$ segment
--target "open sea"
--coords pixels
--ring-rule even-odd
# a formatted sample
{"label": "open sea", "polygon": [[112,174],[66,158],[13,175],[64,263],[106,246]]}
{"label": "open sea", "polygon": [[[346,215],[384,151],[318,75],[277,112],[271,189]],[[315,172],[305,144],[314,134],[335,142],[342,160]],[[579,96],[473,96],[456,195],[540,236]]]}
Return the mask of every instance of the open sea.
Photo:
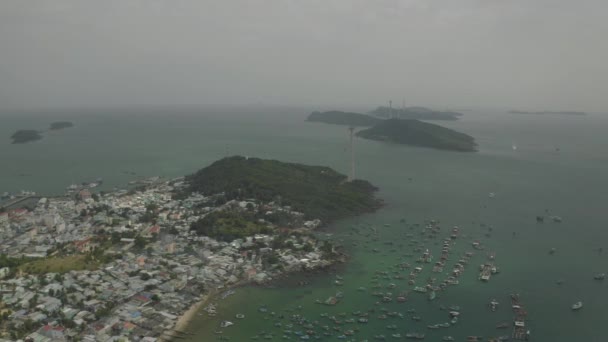
{"label": "open sea", "polygon": [[[189,336],[179,341],[217,341],[222,335],[233,341],[249,341],[252,336],[272,334],[275,340],[283,340],[284,330],[306,330],[299,326],[287,327],[293,314],[334,327],[321,313],[352,318],[352,312],[373,310],[367,324],[343,324],[341,329],[359,329],[349,340],[361,341],[381,334],[391,341],[393,333],[425,332],[427,341],[439,341],[447,334],[462,342],[470,335],[493,336],[510,335],[512,329],[496,330],[496,323],[513,320],[508,294],[519,293],[528,313],[527,325],[533,341],[607,341],[608,281],[593,280],[595,274],[608,271],[608,113],[583,116],[516,115],[494,110],[464,112],[460,120],[452,122],[433,122],[473,135],[479,144],[478,153],[461,153],[388,144],[360,139],[355,140],[357,177],[368,180],[380,188],[378,195],[387,205],[377,212],[334,223],[323,231],[343,244],[352,258],[338,273],[345,285],[335,286],[336,273],[307,277],[308,286],[245,287],[218,303],[218,315],[212,318],[201,312],[188,327]],[[59,194],[71,183],[104,179],[104,190],[126,185],[131,180],[153,176],[173,177],[189,174],[224,156],[242,155],[329,166],[346,174],[350,165],[347,127],[304,122],[310,108],[266,108],[209,108],[198,111],[151,110],[147,111],[110,111],[14,113],[0,113],[0,191],[32,190],[45,194]],[[460,227],[461,235],[452,249],[453,257],[472,250],[471,241],[478,240],[487,250],[476,252],[460,279],[460,284],[439,293],[433,302],[424,295],[411,292],[407,302],[378,304],[371,291],[399,292],[413,287],[406,284],[409,271],[400,272],[406,279],[378,279],[382,289],[372,289],[375,271],[388,271],[392,277],[395,263],[408,262],[417,267],[411,239],[423,240],[414,224],[430,219],[441,221],[442,237],[447,237],[452,226]],[[51,121],[72,120],[76,127],[44,134],[43,140],[21,145],[10,145],[9,136],[17,129],[45,129]],[[493,252],[501,272],[485,284],[478,280],[478,265],[485,262],[487,252]],[[448,313],[441,306],[460,306],[460,316],[457,325],[437,330],[427,330],[427,325],[449,321]],[[342,301],[333,307],[315,304],[316,299],[324,300],[338,291],[344,292]],[[437,259],[441,250],[441,239],[430,239],[425,244]],[[536,215],[560,216],[564,222],[536,223]],[[446,277],[430,271],[432,264],[425,264],[420,279]],[[403,313],[404,317],[377,318],[383,310]],[[488,310],[488,302],[494,297],[501,303],[495,313]],[[377,241],[364,234],[370,225],[378,229]],[[574,313],[570,305],[580,300],[585,306]],[[222,330],[218,326],[223,319],[236,324]],[[415,309],[421,321],[413,321],[408,309]],[[455,261],[452,257],[444,268],[448,272]],[[329,329],[335,335],[322,340],[338,340],[336,331]],[[268,313],[259,313],[260,306],[268,307]],[[396,283],[396,289],[385,289],[389,283]],[[237,312],[245,315],[245,319],[235,319]],[[290,340],[301,340],[292,332]],[[394,324],[397,330],[385,328]]]}

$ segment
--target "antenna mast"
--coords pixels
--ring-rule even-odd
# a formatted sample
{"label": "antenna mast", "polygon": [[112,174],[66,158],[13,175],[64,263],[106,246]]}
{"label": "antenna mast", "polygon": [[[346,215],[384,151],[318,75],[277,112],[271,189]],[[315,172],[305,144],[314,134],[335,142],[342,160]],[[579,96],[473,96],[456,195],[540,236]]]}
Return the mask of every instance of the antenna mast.
{"label": "antenna mast", "polygon": [[348,181],[353,181],[355,178],[355,164],[354,143],[354,131],[355,127],[351,126],[349,128],[350,145],[351,155],[351,169]]}

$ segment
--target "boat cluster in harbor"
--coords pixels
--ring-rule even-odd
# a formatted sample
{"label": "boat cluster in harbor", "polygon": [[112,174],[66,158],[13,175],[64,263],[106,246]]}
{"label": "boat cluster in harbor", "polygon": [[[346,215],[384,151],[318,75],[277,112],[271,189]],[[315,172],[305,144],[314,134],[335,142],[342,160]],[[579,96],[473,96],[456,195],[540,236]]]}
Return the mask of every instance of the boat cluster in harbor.
{"label": "boat cluster in harbor", "polygon": [[[314,310],[303,311],[301,307],[274,310],[265,304],[256,311],[263,319],[273,322],[272,326],[249,337],[254,340],[331,340],[336,339],[348,341],[393,340],[433,340],[452,341],[465,339],[469,341],[487,341],[478,335],[458,336],[459,332],[453,328],[459,324],[463,312],[459,305],[443,305],[442,295],[452,287],[458,285],[463,277],[474,279],[473,273],[466,271],[470,263],[486,256],[487,261],[483,264],[492,275],[499,271],[494,265],[495,253],[488,253],[485,246],[477,241],[460,243],[461,248],[454,248],[460,241],[469,239],[458,226],[443,230],[438,221],[431,220],[421,224],[404,224],[403,237],[398,240],[381,238],[381,228],[370,224],[354,225],[347,234],[348,241],[373,253],[381,253],[382,261],[370,275],[367,282],[353,286],[349,277],[336,274],[328,280],[334,290],[313,300],[319,308],[327,307],[326,312],[313,314]],[[230,336],[229,328],[224,331],[221,324],[217,332],[224,340]],[[492,300],[489,305],[492,311],[498,310],[498,301]],[[506,335],[495,338],[498,341],[504,341],[512,337]],[[421,297],[430,307],[419,307]],[[429,314],[429,308],[440,310],[433,314]],[[343,309],[354,305],[356,309],[352,311]],[[503,329],[502,323],[498,323],[496,329]],[[505,329],[511,327],[514,323],[506,323]],[[394,263],[384,262],[396,258]]]}

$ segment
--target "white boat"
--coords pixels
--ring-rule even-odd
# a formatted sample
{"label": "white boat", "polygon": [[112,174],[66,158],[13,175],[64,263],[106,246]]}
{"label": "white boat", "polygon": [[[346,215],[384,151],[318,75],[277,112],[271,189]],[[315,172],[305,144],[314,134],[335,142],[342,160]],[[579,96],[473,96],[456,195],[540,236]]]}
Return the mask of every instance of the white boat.
{"label": "white boat", "polygon": [[222,321],[220,325],[223,329],[224,328],[228,327],[234,324],[233,322],[227,321]]}
{"label": "white boat", "polygon": [[497,310],[497,305],[498,307],[499,302],[496,301],[496,299],[492,299],[492,301],[490,303],[490,307],[493,312]]}
{"label": "white boat", "polygon": [[583,305],[582,301],[580,301],[572,305],[572,310],[576,310],[575,311],[580,309],[584,306]]}

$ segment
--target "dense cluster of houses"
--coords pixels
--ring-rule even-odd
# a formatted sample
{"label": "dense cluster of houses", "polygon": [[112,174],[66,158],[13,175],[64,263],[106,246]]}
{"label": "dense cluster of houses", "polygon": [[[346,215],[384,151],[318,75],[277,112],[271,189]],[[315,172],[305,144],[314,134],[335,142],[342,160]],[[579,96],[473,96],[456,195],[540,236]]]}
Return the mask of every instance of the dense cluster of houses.
{"label": "dense cluster of houses", "polygon": [[[122,190],[104,194],[76,193],[70,196],[51,198],[41,198],[33,210],[15,209],[0,213],[0,253],[23,261],[17,267],[0,267],[0,340],[47,341],[157,341],[174,327],[178,317],[210,290],[248,281],[263,283],[286,271],[325,267],[331,263],[321,251],[321,244],[310,234],[287,234],[289,248],[272,244],[278,235],[257,235],[228,242],[217,241],[207,236],[199,236],[189,228],[191,224],[208,213],[218,210],[291,210],[271,203],[241,202],[233,201],[216,206],[206,197],[196,193],[180,199],[174,199],[175,189],[184,186],[180,179],[166,182],[158,182],[138,191]],[[86,267],[74,267],[69,264],[49,267],[48,271],[37,269],[28,271],[27,262],[60,260],[73,255],[82,255]],[[301,221],[301,229],[314,229],[320,221]]]}

